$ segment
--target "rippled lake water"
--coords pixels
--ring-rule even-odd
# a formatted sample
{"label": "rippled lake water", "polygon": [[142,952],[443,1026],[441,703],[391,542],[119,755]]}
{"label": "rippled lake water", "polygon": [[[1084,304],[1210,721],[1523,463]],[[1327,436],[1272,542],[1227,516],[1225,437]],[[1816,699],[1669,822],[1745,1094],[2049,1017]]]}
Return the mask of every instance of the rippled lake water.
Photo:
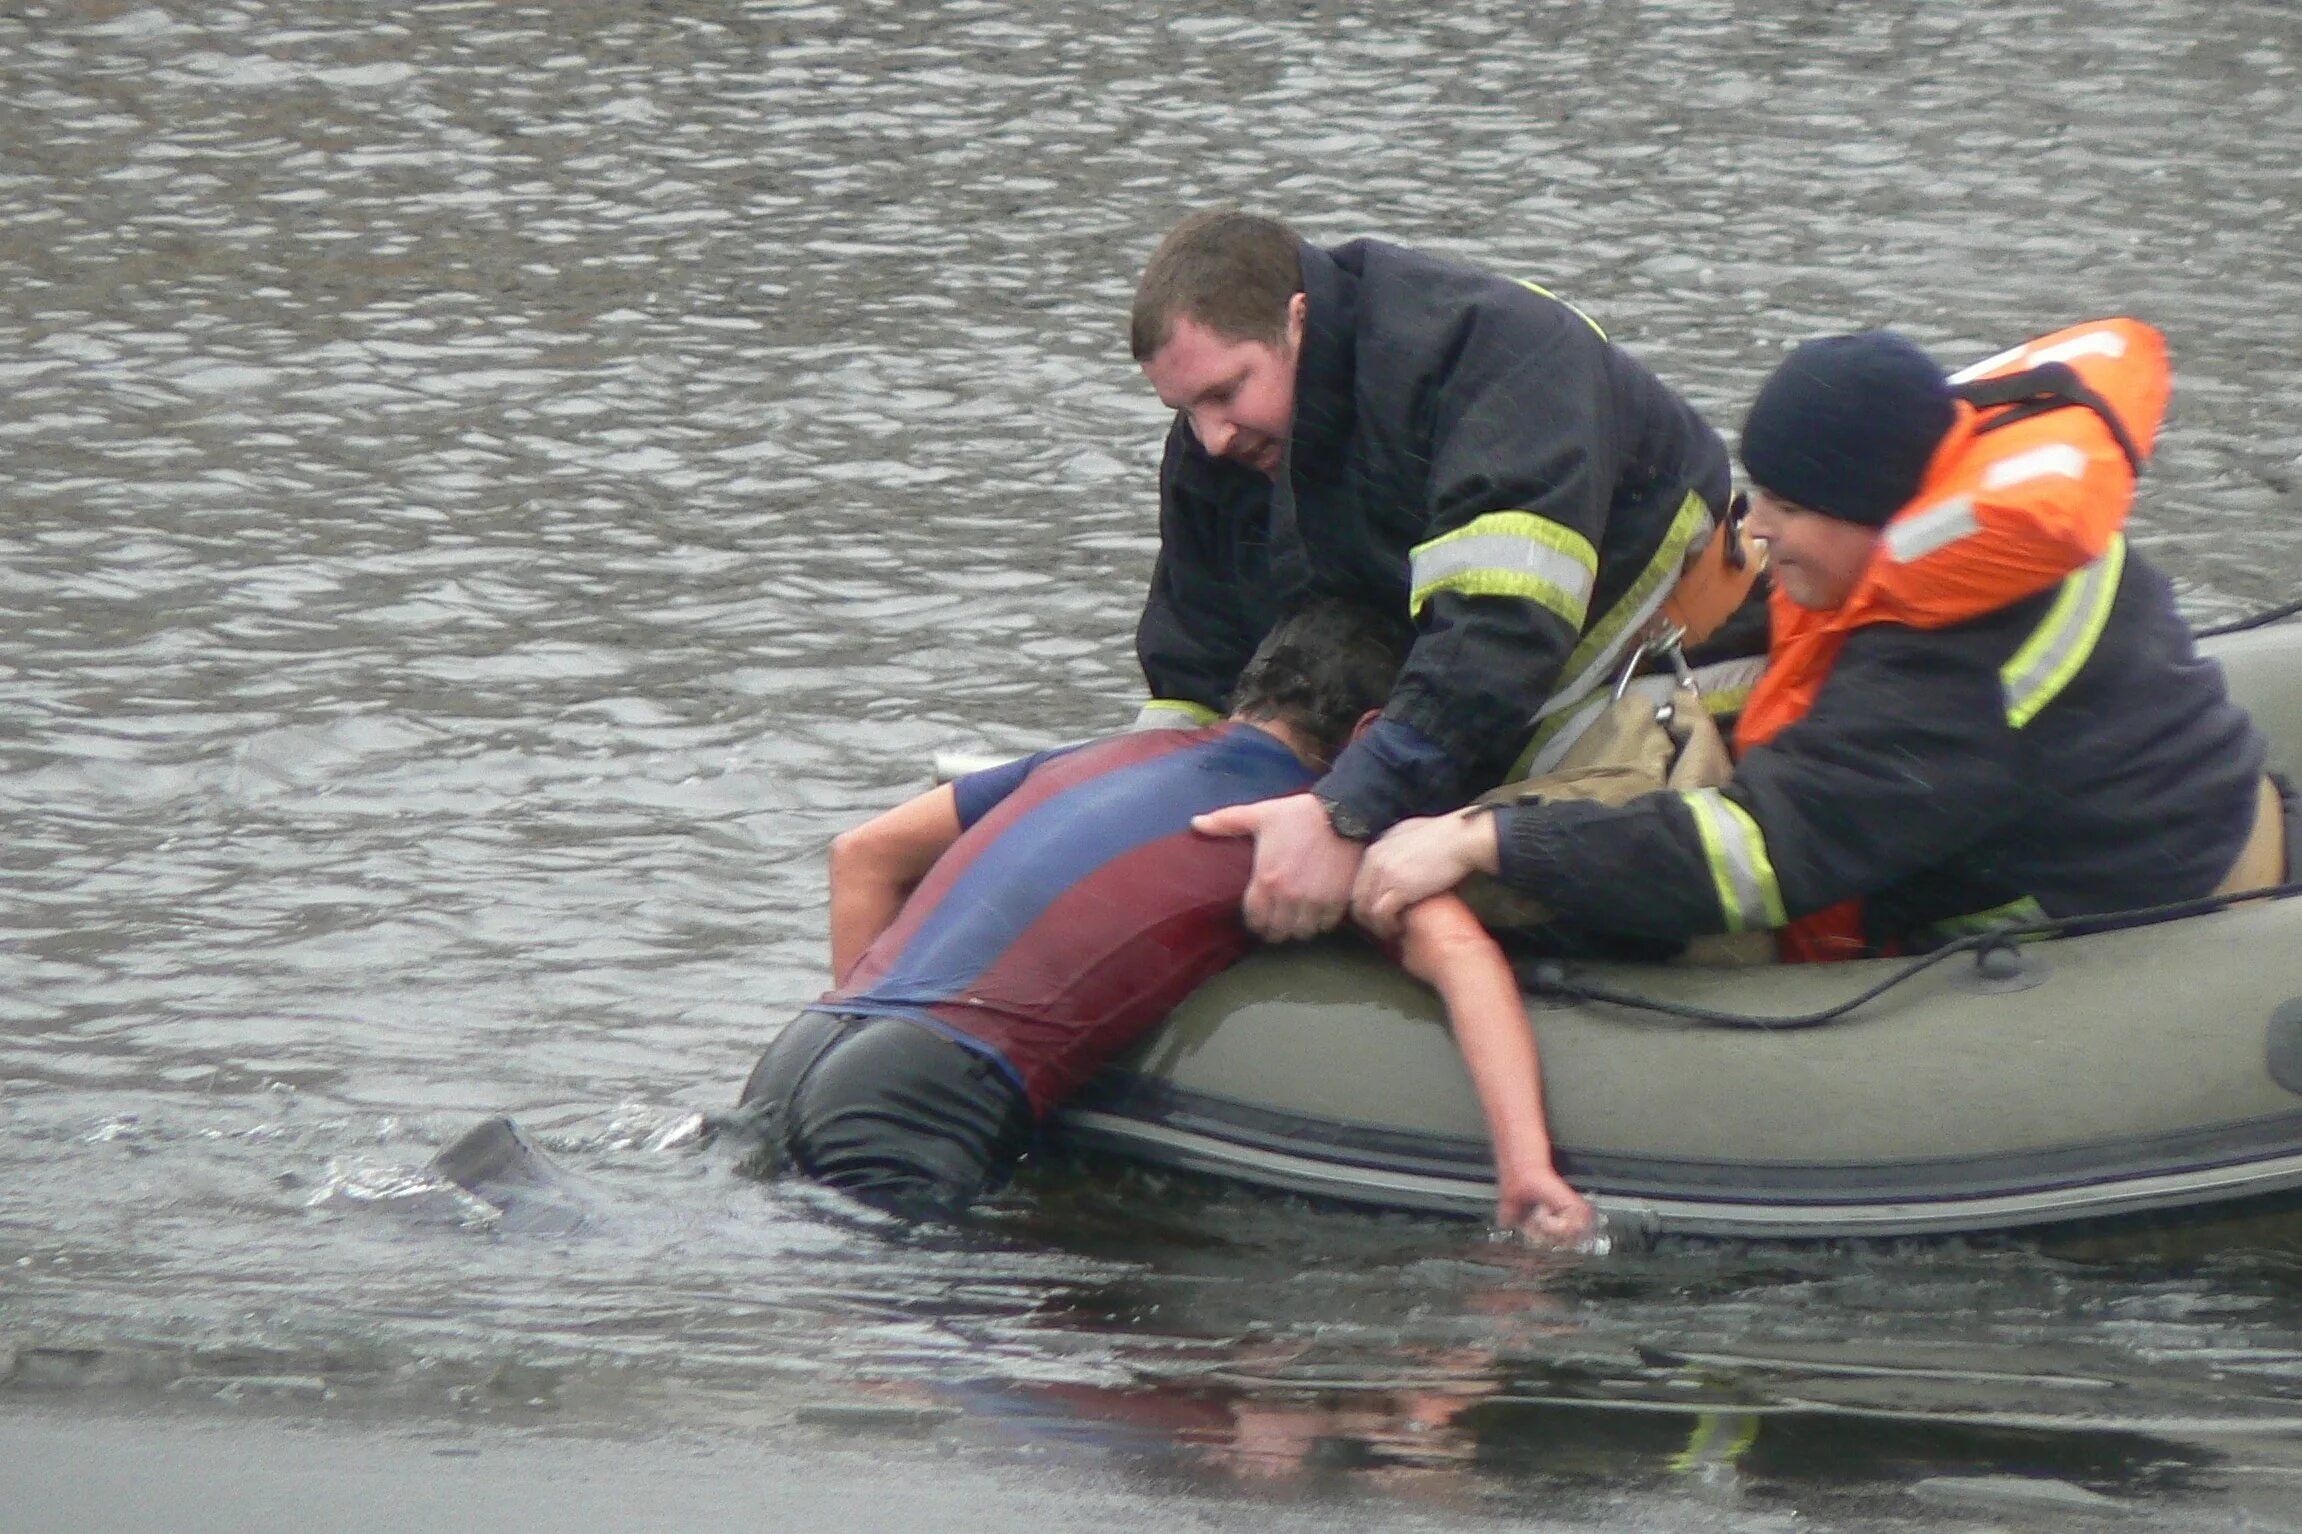
{"label": "rippled lake water", "polygon": [[[1129,637],[1152,552],[1159,406],[1125,357],[1124,312],[1141,259],[1181,211],[1239,200],[1331,240],[1376,233],[1534,278],[1576,300],[1728,429],[1775,356],[1809,334],[1889,323],[1956,361],[2094,313],[2137,312],[2169,333],[2179,385],[2135,531],[2202,623],[2254,611],[2302,588],[2301,20],[2284,0],[1849,6],[1823,0],[1520,4],[655,3],[81,3],[0,7],[0,1321],[16,1353],[7,1393],[56,1405],[126,1391],[654,1430],[938,1434],[995,1464],[1024,1446],[1181,1470],[1249,1497],[1302,1489],[1469,1524],[1530,1511],[1730,1527],[2057,1523],[2068,1507],[1973,1478],[2003,1472],[2198,1528],[2302,1515],[2302,1324],[2292,1237],[2276,1227],[2142,1256],[2012,1243],[1863,1250],[1687,1248],[1575,1266],[1485,1244],[1478,1231],[1068,1171],[1028,1178],[978,1234],[894,1239],[807,1192],[756,1186],[679,1141],[822,980],[824,842],[919,785],[936,749],[1006,749],[1118,726],[1137,697]],[[602,1224],[570,1238],[504,1232],[420,1183],[423,1161],[478,1116],[502,1110],[613,1194]]]}

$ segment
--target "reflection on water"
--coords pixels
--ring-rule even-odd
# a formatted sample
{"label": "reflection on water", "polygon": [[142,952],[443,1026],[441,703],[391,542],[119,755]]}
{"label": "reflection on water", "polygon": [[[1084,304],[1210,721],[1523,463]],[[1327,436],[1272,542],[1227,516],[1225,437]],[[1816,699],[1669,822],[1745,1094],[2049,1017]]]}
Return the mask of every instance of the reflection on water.
{"label": "reflection on water", "polygon": [[[1578,1476],[1664,1488],[1740,1484],[1804,1509],[1840,1478],[1891,1491],[1998,1465],[2178,1513],[2273,1495],[2301,1368],[2289,1258],[2211,1244],[2158,1260],[2012,1246],[1802,1252],[1683,1249],[1569,1268],[1485,1245],[1476,1231],[1062,1174],[1035,1181],[971,1234],[896,1239],[816,1196],[750,1184],[664,1137],[729,1097],[765,1038],[822,983],[821,848],[832,831],[920,783],[937,748],[1005,749],[1115,725],[1132,711],[1131,624],[1149,561],[1158,410],[1118,339],[1136,264],[1181,208],[1238,198],[1335,237],[1380,232],[1540,279],[1584,305],[1726,426],[1784,344],[1817,331],[1892,322],[1957,359],[2095,312],[2136,311],[2169,331],[2181,376],[2136,533],[2205,621],[2265,606],[2302,583],[2297,48],[2282,3],[1815,5],[1080,6],[1071,0],[874,4],[34,3],[0,12],[0,1022],[0,1304],[16,1391],[130,1391],[605,1421],[774,1425],[893,1393],[969,1426],[1174,1451],[1243,1477],[1507,1489]],[[597,1229],[520,1236],[410,1180],[469,1121],[502,1110],[610,1193]]]}
{"label": "reflection on water", "polygon": [[[2302,1374],[2289,1260],[2223,1248],[2215,1263],[2170,1265],[2131,1235],[2126,1256],[2079,1263],[2047,1256],[2032,1242],[1773,1247],[1677,1242],[1649,1255],[1574,1266],[1515,1245],[1471,1244],[1444,1226],[1215,1198],[1188,1202],[1189,1228],[1170,1243],[1155,1221],[1136,1246],[1156,1260],[1125,1280],[1082,1285],[1034,1321],[1067,1337],[1151,1332],[1123,1381],[997,1382],[999,1409],[1039,1433],[1103,1432],[1172,1442],[1203,1468],[1250,1481],[1318,1482],[1346,1473],[1429,1490],[1525,1477],[1555,1487],[1700,1486],[1707,1496],[1816,1509],[1815,1497],[1922,1486],[1947,1506],[1984,1470],[2019,1474],[2070,1492],[2129,1499],[2173,1497],[2207,1469],[2282,1480],[2302,1465]],[[1324,1265],[1287,1275],[1281,1320],[1264,1275],[1298,1244]],[[1129,1215],[1179,1196],[1148,1188],[1124,1204]],[[1176,1348],[1176,1335],[1229,1340],[1216,1350]],[[1974,1500],[2022,1503],[2022,1495],[1984,1486]]]}

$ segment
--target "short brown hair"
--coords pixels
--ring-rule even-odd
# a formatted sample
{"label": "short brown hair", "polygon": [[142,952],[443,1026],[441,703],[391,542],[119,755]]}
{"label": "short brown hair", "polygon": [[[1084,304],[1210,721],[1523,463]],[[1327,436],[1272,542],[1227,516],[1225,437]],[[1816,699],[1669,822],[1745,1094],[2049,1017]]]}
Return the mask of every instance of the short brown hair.
{"label": "short brown hair", "polygon": [[1321,597],[1290,613],[1261,642],[1236,682],[1231,718],[1273,720],[1299,731],[1323,764],[1334,760],[1364,713],[1384,707],[1416,634],[1402,610],[1336,597]]}
{"label": "short brown hair", "polygon": [[1189,317],[1227,341],[1255,341],[1278,345],[1286,338],[1288,301],[1303,289],[1300,238],[1282,221],[1233,209],[1215,209],[1188,216],[1169,233],[1149,260],[1138,288],[1131,315],[1131,351],[1137,363],[1148,361],[1166,345],[1178,317]]}

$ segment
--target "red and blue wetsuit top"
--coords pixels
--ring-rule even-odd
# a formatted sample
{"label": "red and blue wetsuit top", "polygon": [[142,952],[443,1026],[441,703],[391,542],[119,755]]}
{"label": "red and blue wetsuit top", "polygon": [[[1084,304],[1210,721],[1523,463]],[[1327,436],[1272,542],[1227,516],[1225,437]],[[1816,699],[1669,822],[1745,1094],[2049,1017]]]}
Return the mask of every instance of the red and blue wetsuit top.
{"label": "red and blue wetsuit top", "polygon": [[1157,730],[1119,736],[960,778],[954,787],[963,831],[839,988],[820,1004],[829,1011],[908,1018],[989,1055],[1020,1085],[1041,1117],[1066,1099],[1103,1062],[1154,1025],[1201,982],[1237,960],[1252,943],[1238,909],[1251,871],[1253,840],[1205,837],[1189,829],[1195,814],[1304,790],[1316,777],[1281,740],[1251,725],[1227,723],[1193,731]]}

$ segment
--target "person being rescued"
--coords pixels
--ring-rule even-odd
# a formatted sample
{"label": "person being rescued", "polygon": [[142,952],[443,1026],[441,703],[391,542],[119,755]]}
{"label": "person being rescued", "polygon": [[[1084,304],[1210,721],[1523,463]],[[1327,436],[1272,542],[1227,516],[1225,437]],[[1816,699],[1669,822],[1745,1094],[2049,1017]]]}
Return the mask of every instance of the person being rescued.
{"label": "person being rescued", "polygon": [[1745,531],[1766,544],[1774,578],[1769,662],[1737,724],[1732,778],[1717,786],[1643,793],[1623,804],[1537,800],[1400,823],[1370,851],[1353,890],[1362,923],[1386,932],[1417,902],[1483,871],[1580,929],[1650,942],[1773,930],[1780,959],[1811,962],[1914,951],[1999,920],[2077,917],[2274,885],[2288,876],[2281,791],[2265,773],[2266,745],[2178,614],[2168,580],[2132,551],[2121,531],[2171,385],[2163,338],[2138,321],[2116,319],[2071,327],[1948,378],[1911,340],[1879,330],[1800,345],[1762,386],[1739,446],[1752,495]]}
{"label": "person being rescued", "polygon": [[[1306,789],[1353,736],[1373,727],[1409,646],[1404,618],[1330,598],[1287,616],[1255,650],[1238,682],[1230,720],[1187,731],[1138,732],[1044,753],[935,787],[834,841],[830,900],[835,988],[786,1026],[764,1052],[726,1129],[756,1143],[747,1161],[759,1172],[793,1171],[903,1218],[956,1218],[1023,1158],[1040,1127],[1103,1063],[1156,1026],[1176,1003],[1253,946],[1239,906],[1253,861],[1251,843],[1194,833],[1193,816]],[[1576,1242],[1591,1231],[1595,1213],[1553,1167],[1534,1035],[1503,952],[1458,900],[1429,900],[1399,924],[1394,958],[1439,992],[1488,1123],[1497,1179],[1496,1223],[1547,1241]]]}

